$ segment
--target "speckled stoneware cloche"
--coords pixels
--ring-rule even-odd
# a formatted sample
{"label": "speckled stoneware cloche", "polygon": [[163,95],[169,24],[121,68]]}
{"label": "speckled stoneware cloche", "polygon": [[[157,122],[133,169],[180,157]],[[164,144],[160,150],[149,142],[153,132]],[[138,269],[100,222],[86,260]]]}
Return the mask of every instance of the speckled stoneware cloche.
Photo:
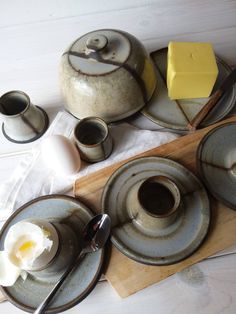
{"label": "speckled stoneware cloche", "polygon": [[81,119],[90,116],[96,116],[101,118],[108,122],[116,121],[128,117],[142,108],[150,99],[156,87],[156,76],[153,64],[143,45],[133,36],[126,32],[118,30],[105,29],[91,32],[84,35],[75,41],[65,52],[62,56],[60,66],[60,83],[62,91],[66,101],[66,108],[75,116]]}

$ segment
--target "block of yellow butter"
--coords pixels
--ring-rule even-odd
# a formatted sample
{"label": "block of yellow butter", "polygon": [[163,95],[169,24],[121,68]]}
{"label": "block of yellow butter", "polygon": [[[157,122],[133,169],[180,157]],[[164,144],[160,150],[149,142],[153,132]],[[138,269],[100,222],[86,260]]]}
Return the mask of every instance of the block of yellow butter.
{"label": "block of yellow butter", "polygon": [[211,43],[174,42],[170,42],[168,46],[167,79],[168,94],[171,99],[196,98],[202,98],[207,97],[210,95],[216,80],[218,73],[218,69],[213,49]]}

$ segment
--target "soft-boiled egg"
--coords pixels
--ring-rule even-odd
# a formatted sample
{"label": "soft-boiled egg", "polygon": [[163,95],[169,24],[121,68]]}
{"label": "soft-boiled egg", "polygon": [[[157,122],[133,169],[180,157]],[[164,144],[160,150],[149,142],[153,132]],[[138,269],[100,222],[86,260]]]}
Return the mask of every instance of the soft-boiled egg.
{"label": "soft-boiled egg", "polygon": [[23,271],[29,271],[41,269],[47,265],[54,257],[57,251],[59,242],[58,235],[53,225],[43,220],[36,220],[35,222],[25,221],[20,221],[9,228],[4,243],[4,251],[1,252],[0,257],[0,285],[9,285],[14,284],[17,279],[22,272]]}

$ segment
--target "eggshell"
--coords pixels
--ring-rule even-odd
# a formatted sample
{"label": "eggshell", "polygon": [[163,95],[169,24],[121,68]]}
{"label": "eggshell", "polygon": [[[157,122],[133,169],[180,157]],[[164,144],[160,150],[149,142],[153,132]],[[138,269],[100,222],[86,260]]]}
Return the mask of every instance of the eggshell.
{"label": "eggshell", "polygon": [[44,139],[41,143],[41,151],[44,162],[47,166],[55,171],[59,175],[73,175],[79,171],[81,165],[81,161],[79,153],[77,149],[73,143],[67,138],[61,135],[54,135]]}
{"label": "eggshell", "polygon": [[13,264],[11,262],[8,257],[8,254],[4,251],[0,251],[0,285],[5,286],[10,286],[14,285],[14,284],[20,275],[21,273],[21,269]]}

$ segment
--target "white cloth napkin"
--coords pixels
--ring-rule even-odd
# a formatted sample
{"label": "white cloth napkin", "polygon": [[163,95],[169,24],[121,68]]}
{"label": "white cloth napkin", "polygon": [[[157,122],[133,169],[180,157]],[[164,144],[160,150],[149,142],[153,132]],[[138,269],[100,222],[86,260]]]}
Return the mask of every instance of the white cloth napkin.
{"label": "white cloth napkin", "polygon": [[113,139],[114,145],[112,154],[107,160],[94,164],[82,163],[82,167],[76,176],[71,176],[66,178],[56,174],[45,165],[40,152],[40,142],[45,137],[58,134],[63,135],[73,140],[73,130],[78,120],[67,112],[61,111],[57,115],[48,130],[42,138],[38,140],[36,145],[27,155],[23,157],[19,164],[14,171],[10,179],[0,184],[0,220],[4,220],[16,209],[25,203],[37,197],[44,195],[57,193],[62,194],[67,194],[71,191],[74,181],[78,178],[119,161],[127,158],[136,154],[168,142],[176,138],[178,136],[168,132],[163,133],[158,131],[140,130],[133,126],[127,123],[122,123],[118,125],[109,127]]}

